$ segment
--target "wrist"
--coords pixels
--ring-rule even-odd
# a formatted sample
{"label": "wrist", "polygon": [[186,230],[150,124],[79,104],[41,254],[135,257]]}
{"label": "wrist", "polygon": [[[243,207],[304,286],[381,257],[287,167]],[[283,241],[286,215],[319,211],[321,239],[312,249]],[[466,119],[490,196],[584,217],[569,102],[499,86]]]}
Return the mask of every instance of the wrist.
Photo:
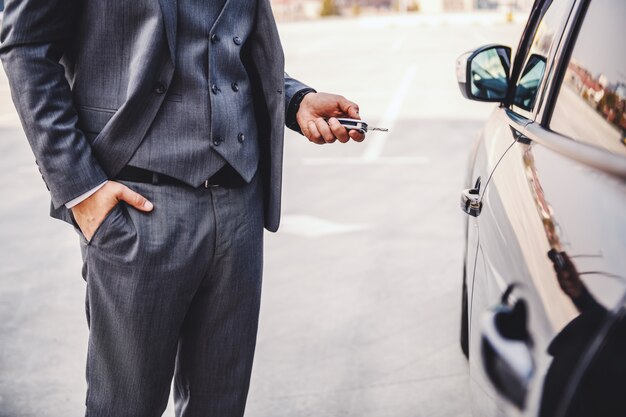
{"label": "wrist", "polygon": [[103,187],[109,182],[105,181],[100,184],[84,193],[77,197],[65,203],[66,208],[71,209],[80,204],[89,198]]}
{"label": "wrist", "polygon": [[309,105],[309,103],[313,100],[315,95],[320,94],[315,91],[307,91],[303,96],[301,100],[300,101],[298,108]]}
{"label": "wrist", "polygon": [[306,88],[299,91],[294,95],[289,104],[288,109],[286,116],[286,123],[287,127],[297,132],[302,134],[301,129],[297,121],[297,114],[304,101],[305,105],[306,105],[305,99],[307,101],[311,99],[313,95],[317,93],[317,91],[311,88]]}

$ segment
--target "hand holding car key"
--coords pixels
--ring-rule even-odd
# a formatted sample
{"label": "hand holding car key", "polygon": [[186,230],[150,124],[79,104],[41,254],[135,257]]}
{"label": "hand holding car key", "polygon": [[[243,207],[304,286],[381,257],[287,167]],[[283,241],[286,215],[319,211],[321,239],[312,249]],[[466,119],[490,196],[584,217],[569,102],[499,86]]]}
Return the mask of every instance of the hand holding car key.
{"label": "hand holding car key", "polygon": [[342,118],[337,118],[340,124],[348,130],[355,130],[363,134],[367,133],[369,131],[375,131],[388,132],[390,129],[379,127],[369,127],[367,123],[361,120],[356,119]]}

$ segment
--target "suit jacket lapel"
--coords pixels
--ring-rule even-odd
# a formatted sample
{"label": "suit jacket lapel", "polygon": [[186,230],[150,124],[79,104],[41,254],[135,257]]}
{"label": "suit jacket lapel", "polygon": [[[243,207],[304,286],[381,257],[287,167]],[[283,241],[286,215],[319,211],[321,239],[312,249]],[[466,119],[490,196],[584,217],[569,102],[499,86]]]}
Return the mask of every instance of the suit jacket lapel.
{"label": "suit jacket lapel", "polygon": [[176,52],[177,17],[178,15],[177,4],[177,0],[159,0],[160,5],[162,12],[164,21],[167,40],[172,62],[175,62]]}

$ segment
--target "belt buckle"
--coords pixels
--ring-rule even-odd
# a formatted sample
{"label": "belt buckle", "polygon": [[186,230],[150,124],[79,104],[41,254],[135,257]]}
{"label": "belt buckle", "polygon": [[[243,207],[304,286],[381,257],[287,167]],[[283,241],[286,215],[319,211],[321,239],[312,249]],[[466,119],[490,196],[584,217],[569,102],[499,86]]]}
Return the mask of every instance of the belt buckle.
{"label": "belt buckle", "polygon": [[219,187],[219,185],[210,183],[210,179],[206,179],[204,183],[204,188],[206,189],[210,188],[214,188]]}

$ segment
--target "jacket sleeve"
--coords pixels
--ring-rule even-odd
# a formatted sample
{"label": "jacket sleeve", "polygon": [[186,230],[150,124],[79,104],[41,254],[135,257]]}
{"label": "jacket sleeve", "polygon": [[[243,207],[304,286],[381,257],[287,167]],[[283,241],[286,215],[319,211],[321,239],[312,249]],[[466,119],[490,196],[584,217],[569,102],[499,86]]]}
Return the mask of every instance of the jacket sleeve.
{"label": "jacket sleeve", "polygon": [[289,76],[286,72],[285,75],[285,123],[287,127],[299,133],[302,133],[300,128],[296,120],[296,115],[300,104],[305,95],[311,92],[316,92],[314,89]]}
{"label": "jacket sleeve", "polygon": [[53,205],[57,208],[107,180],[107,176],[94,156],[90,145],[82,131],[77,127],[78,119],[69,84],[65,76],[65,70],[61,62],[73,33],[73,28],[77,18],[80,0],[7,0],[0,35],[0,57],[9,80],[13,100],[45,183],[50,191]]}

